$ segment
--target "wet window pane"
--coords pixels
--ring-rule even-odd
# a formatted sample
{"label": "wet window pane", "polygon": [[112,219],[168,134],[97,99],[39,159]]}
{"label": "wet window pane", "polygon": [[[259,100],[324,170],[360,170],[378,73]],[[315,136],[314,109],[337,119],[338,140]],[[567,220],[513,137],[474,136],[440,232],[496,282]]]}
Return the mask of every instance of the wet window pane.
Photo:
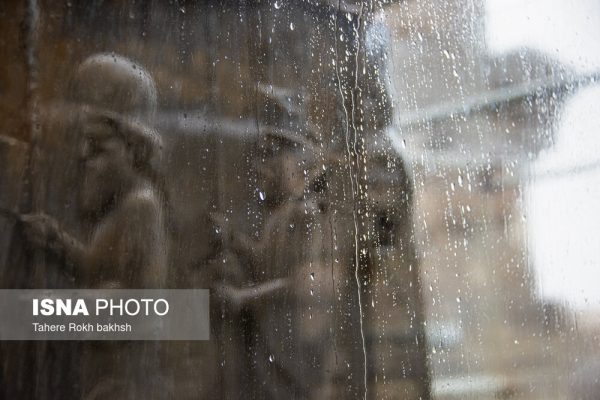
{"label": "wet window pane", "polygon": [[202,341],[0,341],[0,397],[16,399],[281,399],[595,399],[600,396],[599,361],[600,306],[597,239],[600,223],[599,200],[600,45],[597,39],[600,6],[596,1],[496,0],[428,2],[412,0],[55,1],[7,1],[0,5],[0,31],[0,281],[2,289],[210,289],[210,339]]}

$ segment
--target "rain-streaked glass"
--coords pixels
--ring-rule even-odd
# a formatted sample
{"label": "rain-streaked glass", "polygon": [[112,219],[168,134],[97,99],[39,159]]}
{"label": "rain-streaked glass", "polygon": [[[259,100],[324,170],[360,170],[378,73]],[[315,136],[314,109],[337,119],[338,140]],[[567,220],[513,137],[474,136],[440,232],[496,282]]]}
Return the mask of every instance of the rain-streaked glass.
{"label": "rain-streaked glass", "polygon": [[599,237],[600,129],[600,3],[592,0],[451,0],[447,1],[387,0],[53,1],[25,0],[0,4],[0,288],[121,289],[210,289],[210,341],[0,342],[0,398],[15,399],[524,399],[600,399],[600,268]]}

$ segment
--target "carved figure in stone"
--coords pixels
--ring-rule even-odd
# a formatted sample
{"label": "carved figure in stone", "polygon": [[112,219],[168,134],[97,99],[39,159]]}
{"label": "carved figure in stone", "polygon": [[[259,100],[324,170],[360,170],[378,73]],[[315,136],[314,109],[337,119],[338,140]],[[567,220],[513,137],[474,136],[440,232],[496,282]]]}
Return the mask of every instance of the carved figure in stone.
{"label": "carved figure in stone", "polygon": [[332,303],[333,291],[329,257],[331,230],[326,209],[314,191],[315,183],[321,179],[312,148],[299,137],[268,133],[261,140],[257,157],[263,160],[258,166],[258,173],[262,182],[260,196],[264,204],[265,221],[260,238],[256,239],[232,228],[222,215],[213,215],[213,220],[220,228],[224,242],[224,248],[235,255],[242,271],[238,284],[220,285],[221,294],[236,309],[245,309],[252,320],[252,326],[248,335],[251,342],[249,349],[252,355],[249,367],[252,372],[252,393],[263,398],[280,398],[294,393],[297,398],[315,398],[323,389],[325,382],[324,372],[330,346],[322,346],[329,340],[330,317],[326,310]]}
{"label": "carved figure in stone", "polygon": [[81,155],[82,179],[79,195],[79,202],[82,215],[91,222],[92,230],[89,241],[74,237],[61,228],[56,220],[46,214],[29,214],[21,217],[27,237],[31,243],[65,257],[82,287],[141,288],[161,287],[166,275],[166,258],[163,207],[153,164],[161,149],[160,136],[144,122],[152,117],[156,103],[156,91],[153,81],[145,71],[131,61],[119,56],[103,54],[93,56],[84,61],[77,70],[72,89],[72,99],[79,107],[80,116],[77,126],[81,136]]}
{"label": "carved figure in stone", "polygon": [[[79,204],[82,218],[91,228],[88,238],[75,237],[60,227],[59,222],[45,214],[32,214],[20,216],[26,236],[31,244],[63,257],[79,286],[83,288],[162,288],[167,274],[167,255],[164,220],[164,203],[154,164],[161,151],[161,137],[149,126],[156,108],[157,96],[154,81],[144,69],[131,60],[117,55],[99,54],[88,58],[80,64],[75,73],[70,91],[70,99],[78,115],[76,127],[79,133],[82,177],[79,193]],[[155,356],[147,351],[153,346],[130,342],[101,343],[87,342],[83,346],[82,376],[85,399],[124,398],[145,398],[153,385],[149,385],[145,378],[148,373],[156,374]]]}

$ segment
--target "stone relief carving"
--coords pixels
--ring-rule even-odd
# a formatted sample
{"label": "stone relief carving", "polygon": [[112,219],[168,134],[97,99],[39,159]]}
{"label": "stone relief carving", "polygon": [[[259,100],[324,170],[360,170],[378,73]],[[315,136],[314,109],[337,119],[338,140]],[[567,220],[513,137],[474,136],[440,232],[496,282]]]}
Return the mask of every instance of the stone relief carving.
{"label": "stone relief carving", "polygon": [[259,198],[263,204],[264,224],[259,238],[251,237],[230,224],[225,214],[213,214],[212,219],[223,240],[223,251],[229,254],[228,261],[237,271],[235,278],[216,285],[217,292],[234,310],[250,320],[245,333],[249,350],[255,356],[243,368],[251,372],[255,394],[272,398],[284,396],[291,391],[301,398],[314,398],[329,389],[325,383],[326,375],[323,365],[328,364],[330,353],[318,343],[331,340],[331,317],[329,308],[333,301],[332,286],[338,274],[329,269],[330,259],[323,251],[332,237],[327,208],[321,197],[324,187],[322,171],[317,165],[314,147],[303,136],[268,132],[258,139],[255,160],[260,183]]}
{"label": "stone relief carving", "polygon": [[[298,398],[357,398],[363,390],[363,367],[376,371],[375,360],[363,359],[363,348],[377,334],[365,312],[366,341],[360,341],[355,269],[364,286],[362,303],[368,306],[375,281],[366,269],[382,268],[401,281],[405,276],[396,274],[399,257],[392,254],[386,268],[356,260],[355,236],[378,264],[382,262],[377,252],[382,245],[395,249],[401,224],[391,198],[402,193],[402,183],[389,190],[388,180],[370,176],[390,169],[385,157],[367,165],[369,177],[363,179],[361,139],[386,124],[388,112],[380,112],[381,88],[368,89],[375,93],[360,100],[377,111],[367,118],[349,111],[360,94],[352,92],[354,61],[346,71],[324,62],[313,70],[297,70],[289,60],[314,54],[315,59],[327,60],[337,38],[321,28],[329,23],[328,14],[311,9],[315,20],[294,23],[297,29],[287,31],[273,43],[265,36],[245,53],[228,45],[230,38],[198,39],[199,63],[173,74],[168,60],[156,61],[143,44],[137,54],[151,70],[161,89],[161,113],[156,119],[157,91],[150,74],[139,64],[120,56],[105,53],[88,57],[76,70],[67,91],[74,134],[68,144],[76,143],[81,169],[75,186],[79,193],[53,198],[78,197],[78,214],[69,221],[51,207],[20,216],[15,214],[30,245],[59,258],[56,263],[73,277],[73,285],[84,287],[198,287],[211,288],[211,342],[166,344],[167,350],[126,346],[82,346],[81,391],[88,398],[149,397],[152,389],[159,398],[174,393],[180,398],[279,398],[294,392]],[[349,177],[353,172],[357,191],[360,183],[369,196],[353,199]],[[352,22],[343,14],[341,30],[350,38],[354,33]],[[341,55],[354,51],[354,39],[339,44]],[[353,206],[367,212],[356,219],[361,232],[354,227]],[[163,375],[155,361],[160,358],[170,371]],[[365,233],[379,229],[379,243]],[[226,15],[228,23],[238,24],[235,13]],[[169,52],[174,49],[161,42],[158,50]],[[49,185],[47,192],[61,191],[58,185]],[[240,71],[240,83],[230,79]],[[165,169],[166,183],[157,171]],[[246,26],[238,34],[250,36]],[[312,50],[307,43],[322,43]],[[48,275],[54,264],[42,271]],[[129,382],[117,379],[127,375]]]}
{"label": "stone relief carving", "polygon": [[116,55],[99,54],[86,59],[76,71],[71,95],[79,110],[76,128],[80,136],[82,182],[79,193],[79,203],[82,216],[92,221],[92,230],[89,241],[74,237],[60,227],[58,221],[43,213],[21,215],[21,220],[29,243],[64,257],[67,264],[71,265],[81,287],[130,288],[157,288],[164,284],[166,276],[167,254],[164,226],[164,208],[155,170],[152,163],[161,150],[161,141],[157,132],[147,125],[156,107],[156,90],[150,76],[132,61]]}
{"label": "stone relief carving", "polygon": [[[150,75],[139,65],[133,61],[117,55],[97,54],[85,59],[76,70],[72,82],[69,101],[73,102],[77,117],[73,127],[79,136],[81,180],[78,196],[80,216],[90,225],[89,239],[73,235],[62,228],[56,219],[44,213],[25,214],[19,217],[26,238],[31,245],[60,257],[80,288],[164,288],[167,275],[167,258],[164,196],[154,164],[161,151],[161,137],[150,125],[156,108],[156,88]],[[81,382],[84,399],[94,399],[151,397],[150,390],[157,387],[144,381],[147,373],[153,374],[157,382],[161,381],[157,351],[152,344],[137,342],[98,343],[86,342],[81,347]],[[163,388],[152,396],[164,392],[168,385],[162,381]]]}

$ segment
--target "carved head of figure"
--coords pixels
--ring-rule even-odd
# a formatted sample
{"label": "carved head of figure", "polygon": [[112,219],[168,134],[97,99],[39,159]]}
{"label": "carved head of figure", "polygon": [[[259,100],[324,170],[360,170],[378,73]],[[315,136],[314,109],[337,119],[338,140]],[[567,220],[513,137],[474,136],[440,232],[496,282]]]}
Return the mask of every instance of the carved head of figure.
{"label": "carved head of figure", "polygon": [[284,201],[301,198],[311,178],[309,172],[315,166],[315,157],[313,145],[299,136],[282,133],[267,132],[259,141],[259,151],[261,155],[257,169],[261,183],[261,187],[264,191],[267,203],[272,204],[279,204]]}
{"label": "carved head of figure", "polygon": [[155,84],[149,74],[138,64],[124,57],[110,54],[96,54],[83,61],[76,70],[70,91],[71,101],[78,105],[80,112],[78,126],[81,139],[82,183],[80,194],[80,207],[85,214],[96,214],[104,212],[143,179],[151,179],[154,175],[154,164],[162,147],[159,135],[150,127],[156,108],[157,97]]}

